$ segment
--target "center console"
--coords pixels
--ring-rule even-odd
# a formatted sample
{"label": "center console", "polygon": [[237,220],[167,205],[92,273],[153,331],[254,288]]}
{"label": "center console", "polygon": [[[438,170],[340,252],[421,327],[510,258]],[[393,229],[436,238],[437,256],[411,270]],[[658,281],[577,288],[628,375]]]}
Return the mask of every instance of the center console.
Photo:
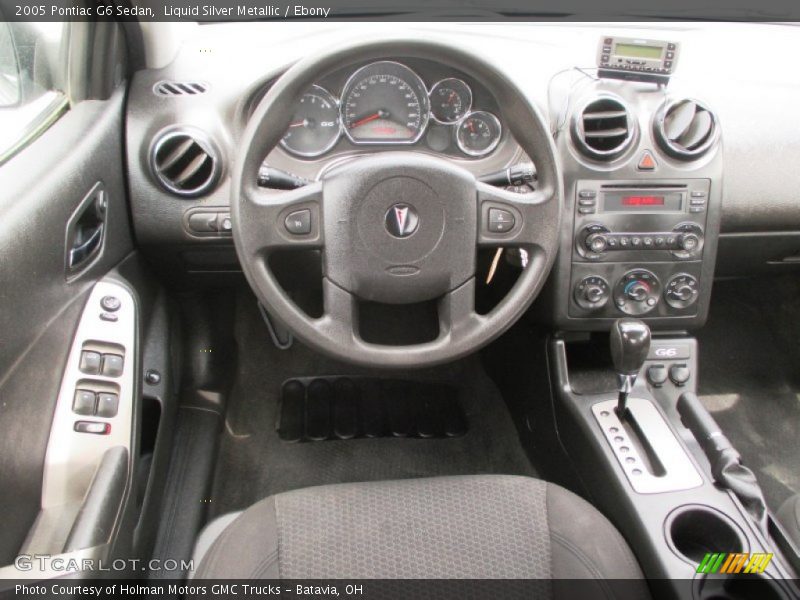
{"label": "center console", "polygon": [[712,284],[721,213],[722,156],[718,122],[710,109],[679,91],[667,91],[666,87],[640,82],[579,78],[554,106],[553,123],[562,124],[556,138],[563,161],[565,180],[565,218],[562,223],[560,250],[551,284],[551,314],[559,331],[608,330],[614,319],[631,315],[644,320],[655,330],[683,330],[701,326],[706,319]]}

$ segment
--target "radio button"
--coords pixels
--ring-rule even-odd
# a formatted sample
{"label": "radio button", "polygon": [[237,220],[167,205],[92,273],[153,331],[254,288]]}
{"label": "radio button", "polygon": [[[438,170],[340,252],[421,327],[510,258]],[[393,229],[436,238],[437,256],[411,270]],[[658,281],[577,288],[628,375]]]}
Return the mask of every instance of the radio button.
{"label": "radio button", "polygon": [[642,240],[639,236],[635,236],[631,238],[631,246],[635,248],[637,248],[642,245]]}
{"label": "radio button", "polygon": [[642,241],[643,245],[647,248],[651,248],[652,247],[654,243],[653,238],[649,237],[644,237]]}
{"label": "radio button", "polygon": [[581,190],[578,194],[579,198],[588,199],[592,199],[597,197],[597,192],[593,190]]}

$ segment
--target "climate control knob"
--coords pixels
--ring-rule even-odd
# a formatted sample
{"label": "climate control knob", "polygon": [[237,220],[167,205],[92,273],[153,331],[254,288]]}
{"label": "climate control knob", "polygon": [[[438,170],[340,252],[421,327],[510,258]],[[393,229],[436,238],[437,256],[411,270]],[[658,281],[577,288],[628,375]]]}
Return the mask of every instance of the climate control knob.
{"label": "climate control knob", "polygon": [[607,302],[610,295],[610,287],[607,281],[603,277],[591,275],[584,278],[576,285],[574,292],[574,297],[577,304],[583,309],[592,311],[602,308]]}
{"label": "climate control knob", "polygon": [[695,303],[699,295],[699,284],[697,280],[694,276],[684,273],[680,273],[673,276],[665,286],[664,297],[667,303],[672,307],[678,309],[683,309],[688,307]]}
{"label": "climate control knob", "polygon": [[618,309],[627,314],[637,316],[645,314],[654,309],[660,300],[661,292],[661,283],[653,273],[645,269],[634,269],[626,273],[617,283],[614,290],[614,301]]}

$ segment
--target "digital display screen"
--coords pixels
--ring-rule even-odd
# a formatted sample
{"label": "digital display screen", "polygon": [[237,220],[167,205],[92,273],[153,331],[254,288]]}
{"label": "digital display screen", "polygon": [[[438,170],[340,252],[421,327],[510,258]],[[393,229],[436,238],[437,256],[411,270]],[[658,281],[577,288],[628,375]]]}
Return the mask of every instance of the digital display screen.
{"label": "digital display screen", "polygon": [[629,207],[646,206],[664,206],[665,202],[665,196],[641,195],[632,195],[630,196],[625,196],[621,198],[621,205]]}
{"label": "digital display screen", "polygon": [[616,44],[615,49],[615,54],[621,56],[636,58],[653,59],[657,60],[661,59],[663,47],[632,44]]}
{"label": "digital display screen", "polygon": [[686,193],[682,191],[670,191],[639,189],[632,189],[628,190],[612,190],[604,191],[601,196],[602,200],[602,212],[681,212],[684,207],[684,198]]}

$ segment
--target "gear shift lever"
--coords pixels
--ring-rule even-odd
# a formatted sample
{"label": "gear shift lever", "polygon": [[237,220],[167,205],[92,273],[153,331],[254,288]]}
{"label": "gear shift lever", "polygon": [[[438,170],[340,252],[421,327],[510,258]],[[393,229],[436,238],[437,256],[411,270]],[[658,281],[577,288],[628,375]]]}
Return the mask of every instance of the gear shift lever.
{"label": "gear shift lever", "polygon": [[637,319],[623,318],[615,321],[611,329],[610,344],[612,359],[619,383],[619,397],[616,412],[621,421],[625,418],[628,395],[634,385],[636,378],[646,359],[649,351],[651,336],[649,327],[643,322]]}

